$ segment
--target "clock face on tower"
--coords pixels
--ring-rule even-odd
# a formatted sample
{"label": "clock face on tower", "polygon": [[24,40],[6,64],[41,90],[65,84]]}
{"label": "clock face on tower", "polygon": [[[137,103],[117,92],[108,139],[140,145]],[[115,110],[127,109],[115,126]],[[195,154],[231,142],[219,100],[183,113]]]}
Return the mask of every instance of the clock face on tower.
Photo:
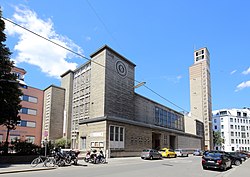
{"label": "clock face on tower", "polygon": [[117,61],[116,64],[116,70],[118,73],[120,75],[124,77],[127,75],[127,69],[125,64],[121,61]]}

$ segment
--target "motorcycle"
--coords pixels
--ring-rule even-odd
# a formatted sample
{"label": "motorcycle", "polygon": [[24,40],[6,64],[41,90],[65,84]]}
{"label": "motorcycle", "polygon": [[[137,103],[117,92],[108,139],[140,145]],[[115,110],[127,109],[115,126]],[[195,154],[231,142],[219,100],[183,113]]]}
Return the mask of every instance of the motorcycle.
{"label": "motorcycle", "polygon": [[75,151],[69,150],[71,151],[66,151],[62,152],[60,149],[56,148],[55,150],[54,148],[53,154],[56,164],[56,165],[60,166],[71,165],[72,161],[75,166],[76,164],[77,166],[78,156],[80,152],[79,151]]}
{"label": "motorcycle", "polygon": [[98,155],[97,154],[96,163],[102,163],[102,164],[106,163],[106,159],[103,153],[103,151],[100,151]]}
{"label": "motorcycle", "polygon": [[92,150],[92,151],[93,152],[89,151],[86,153],[86,157],[84,159],[85,162],[90,163],[96,164],[101,163],[106,163],[106,159],[103,153],[103,151],[100,151],[98,155],[96,150]]}
{"label": "motorcycle", "polygon": [[91,150],[93,151],[87,151],[86,156],[84,159],[85,162],[90,163],[95,163],[96,161],[96,156],[97,158],[96,152],[98,151],[94,150]]}

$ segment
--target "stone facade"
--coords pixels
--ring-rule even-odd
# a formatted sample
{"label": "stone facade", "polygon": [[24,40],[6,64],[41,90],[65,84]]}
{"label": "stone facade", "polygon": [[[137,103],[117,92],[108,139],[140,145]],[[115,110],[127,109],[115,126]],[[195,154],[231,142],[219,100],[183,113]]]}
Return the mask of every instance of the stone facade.
{"label": "stone facade", "polygon": [[42,136],[42,140],[46,140],[53,141],[55,140],[63,137],[63,123],[64,111],[65,89],[52,85],[50,86],[44,90],[44,104],[43,119]]}
{"label": "stone facade", "polygon": [[71,139],[71,121],[72,109],[72,105],[73,91],[72,93],[73,87],[73,71],[70,70],[68,71],[62,75],[61,76],[61,87],[65,89],[65,98],[64,113],[63,122],[64,120],[63,127],[63,137],[67,139]]}
{"label": "stone facade", "polygon": [[212,109],[211,92],[210,69],[210,56],[209,52],[207,48],[201,48],[201,49],[194,51],[194,64],[189,68],[190,78],[190,106],[191,116],[203,123],[204,127],[204,139],[205,149],[213,149],[213,145],[212,124]]}
{"label": "stone facade", "polygon": [[[91,149],[104,150],[107,156],[111,157],[132,156],[138,156],[143,148],[160,148],[164,147],[175,148],[179,147],[196,149],[201,147],[201,137],[185,133],[184,119],[184,115],[176,111],[140,95],[134,92],[135,65],[130,61],[109,47],[104,46],[90,56],[92,60],[72,71],[73,79],[71,89],[67,82],[66,75],[62,75],[63,83],[66,93],[72,92],[72,97],[65,100],[72,100],[71,129],[72,148],[77,148],[84,152]],[[186,137],[191,143],[185,142]],[[65,97],[71,97],[68,93]],[[86,83],[86,78],[89,78]],[[90,90],[85,89],[90,87]]]}

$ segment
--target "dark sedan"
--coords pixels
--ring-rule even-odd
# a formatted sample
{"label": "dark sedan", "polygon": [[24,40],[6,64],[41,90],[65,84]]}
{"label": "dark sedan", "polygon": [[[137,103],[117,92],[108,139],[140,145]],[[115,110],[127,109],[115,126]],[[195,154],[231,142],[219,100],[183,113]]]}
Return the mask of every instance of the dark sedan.
{"label": "dark sedan", "polygon": [[228,153],[230,152],[220,151],[211,151],[209,152],[220,153],[224,155],[227,155],[231,160],[233,165],[240,166],[238,165],[242,164],[242,158],[239,156],[234,154]]}
{"label": "dark sedan", "polygon": [[203,169],[208,169],[208,168],[224,170],[224,171],[232,167],[232,162],[229,156],[218,152],[209,152],[204,155],[203,154],[202,161],[202,165]]}

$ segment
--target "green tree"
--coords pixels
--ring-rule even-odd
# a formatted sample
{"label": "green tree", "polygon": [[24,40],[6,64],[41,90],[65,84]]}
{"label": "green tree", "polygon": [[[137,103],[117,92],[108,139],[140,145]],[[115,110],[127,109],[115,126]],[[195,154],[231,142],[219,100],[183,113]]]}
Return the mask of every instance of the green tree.
{"label": "green tree", "polygon": [[22,95],[22,91],[20,90],[16,75],[11,72],[11,70],[14,66],[14,62],[10,60],[10,57],[11,53],[9,49],[4,43],[6,40],[6,36],[4,32],[5,26],[5,24],[2,18],[2,14],[1,7],[0,8],[0,125],[4,125],[7,129],[5,145],[5,153],[8,153],[8,145],[9,131],[15,129],[15,128],[17,124],[20,120],[19,111],[21,108],[20,101],[21,103],[20,96]]}
{"label": "green tree", "polygon": [[66,148],[70,147],[70,140],[65,141],[67,140],[65,138],[61,138],[56,140],[55,141],[55,146],[57,147]]}
{"label": "green tree", "polygon": [[223,139],[222,137],[221,139],[221,132],[219,131],[214,131],[213,134],[213,138],[214,146],[217,145],[217,146],[221,146],[224,140]]}

